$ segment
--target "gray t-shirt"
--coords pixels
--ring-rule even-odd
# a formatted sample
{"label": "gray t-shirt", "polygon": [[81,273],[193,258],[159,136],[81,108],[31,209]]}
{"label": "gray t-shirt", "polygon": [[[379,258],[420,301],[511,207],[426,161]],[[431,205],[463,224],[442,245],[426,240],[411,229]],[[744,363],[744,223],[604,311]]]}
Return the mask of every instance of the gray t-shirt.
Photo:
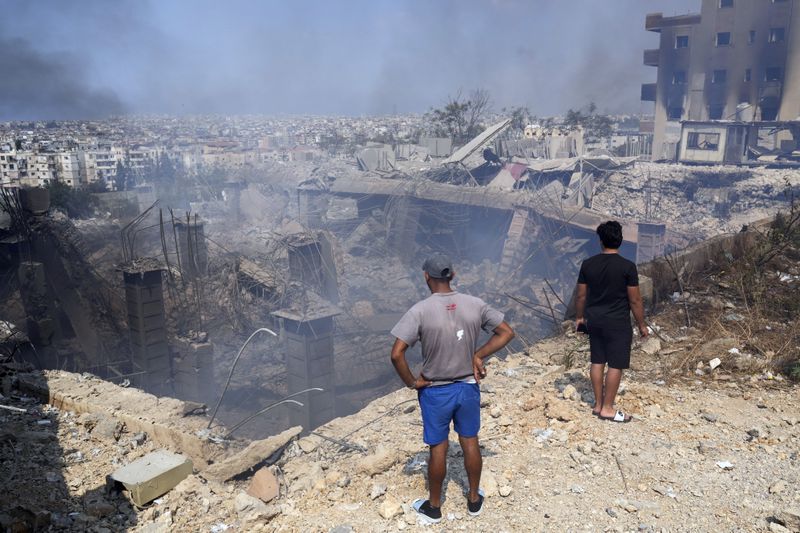
{"label": "gray t-shirt", "polygon": [[465,378],[473,374],[472,359],[478,347],[480,329],[490,332],[497,328],[504,320],[504,315],[479,298],[455,292],[447,293],[436,293],[412,306],[392,329],[391,334],[412,347],[420,339],[423,361],[422,375],[425,379],[436,382],[448,382]]}

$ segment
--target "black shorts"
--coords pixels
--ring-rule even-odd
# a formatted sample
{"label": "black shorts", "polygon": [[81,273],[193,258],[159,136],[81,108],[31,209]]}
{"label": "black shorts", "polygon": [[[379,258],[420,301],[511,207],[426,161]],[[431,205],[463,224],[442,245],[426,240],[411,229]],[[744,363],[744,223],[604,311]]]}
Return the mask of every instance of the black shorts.
{"label": "black shorts", "polygon": [[626,369],[630,367],[630,356],[633,333],[631,326],[606,326],[588,325],[591,359],[591,364],[608,364],[609,368]]}

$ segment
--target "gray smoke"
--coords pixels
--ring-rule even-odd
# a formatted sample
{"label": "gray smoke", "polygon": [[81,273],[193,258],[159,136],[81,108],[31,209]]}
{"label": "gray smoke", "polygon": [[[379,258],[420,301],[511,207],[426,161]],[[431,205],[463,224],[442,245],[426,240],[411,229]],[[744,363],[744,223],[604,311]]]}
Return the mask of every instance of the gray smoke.
{"label": "gray smoke", "polygon": [[0,120],[94,119],[123,113],[125,109],[119,97],[110,89],[93,88],[87,82],[87,72],[80,57],[66,52],[47,53],[36,50],[31,43],[21,38],[0,39],[0,73]]}
{"label": "gray smoke", "polygon": [[[644,31],[645,14],[659,10],[668,15],[700,10],[701,0],[448,0],[437,2],[410,0],[403,2],[296,0],[292,2],[261,2],[248,0],[172,2],[77,0],[73,2],[6,0],[0,31],[6,40],[2,65],[20,73],[16,76],[2,75],[0,116],[76,117],[120,112],[122,100],[130,112],[182,114],[209,113],[320,114],[346,115],[424,112],[462,89],[487,88],[497,108],[526,104],[537,115],[551,115],[595,101],[602,111],[637,112],[642,108],[639,98],[640,83],[654,81],[656,70],[642,65],[642,49],[658,47],[658,35]],[[11,43],[13,36],[26,41]]]}

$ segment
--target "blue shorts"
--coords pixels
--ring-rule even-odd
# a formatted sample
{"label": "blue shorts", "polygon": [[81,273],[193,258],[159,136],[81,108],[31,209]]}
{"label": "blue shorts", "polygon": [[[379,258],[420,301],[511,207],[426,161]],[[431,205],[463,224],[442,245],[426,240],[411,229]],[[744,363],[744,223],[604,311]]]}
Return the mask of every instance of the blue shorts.
{"label": "blue shorts", "polygon": [[457,382],[450,384],[423,388],[418,391],[418,395],[423,421],[423,441],[430,446],[434,446],[448,439],[451,420],[455,430],[461,437],[469,438],[477,436],[480,428],[480,392],[478,384]]}

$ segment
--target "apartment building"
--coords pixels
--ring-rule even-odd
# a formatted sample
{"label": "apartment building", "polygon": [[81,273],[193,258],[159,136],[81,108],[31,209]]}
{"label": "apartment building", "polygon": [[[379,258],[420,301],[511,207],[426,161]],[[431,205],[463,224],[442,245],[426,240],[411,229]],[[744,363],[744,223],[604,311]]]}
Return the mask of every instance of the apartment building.
{"label": "apartment building", "polygon": [[72,187],[81,185],[86,182],[85,176],[82,172],[78,152],[59,152],[54,155],[57,179],[62,182]]}
{"label": "apartment building", "polygon": [[655,102],[653,152],[653,159],[674,158],[681,133],[680,121],[734,120],[745,121],[788,121],[800,118],[800,0],[702,0],[701,13],[667,17],[659,13],[647,15],[645,29],[660,35],[659,48],[644,50],[644,64],[658,68],[657,81],[642,85],[641,100]]}
{"label": "apartment building", "polygon": [[16,155],[16,150],[10,147],[7,149],[0,150],[0,185],[4,187],[12,186],[17,183],[19,178],[18,165]]}
{"label": "apartment building", "polygon": [[19,185],[30,187],[40,187],[45,186],[51,182],[55,177],[49,155],[45,153],[25,152],[19,151],[16,155],[16,159],[18,171],[18,177]]}

